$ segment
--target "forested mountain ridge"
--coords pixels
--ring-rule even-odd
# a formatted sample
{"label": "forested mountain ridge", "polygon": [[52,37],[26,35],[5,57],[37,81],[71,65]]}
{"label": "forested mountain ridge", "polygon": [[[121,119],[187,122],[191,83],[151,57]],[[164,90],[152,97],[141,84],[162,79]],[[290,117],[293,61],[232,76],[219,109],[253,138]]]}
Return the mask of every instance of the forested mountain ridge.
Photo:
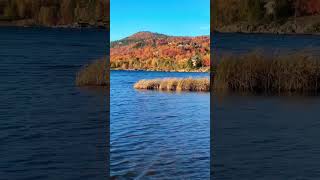
{"label": "forested mountain ridge", "polygon": [[210,67],[210,37],[208,36],[189,37],[173,36],[168,36],[163,34],[148,32],[138,32],[138,33],[123,39],[111,43],[111,68],[120,69],[130,69],[153,70],[181,70],[186,71]]}
{"label": "forested mountain ridge", "polygon": [[7,26],[49,26],[47,27],[55,26],[78,27],[98,27],[105,28],[109,27],[109,0],[0,0],[0,25]]}

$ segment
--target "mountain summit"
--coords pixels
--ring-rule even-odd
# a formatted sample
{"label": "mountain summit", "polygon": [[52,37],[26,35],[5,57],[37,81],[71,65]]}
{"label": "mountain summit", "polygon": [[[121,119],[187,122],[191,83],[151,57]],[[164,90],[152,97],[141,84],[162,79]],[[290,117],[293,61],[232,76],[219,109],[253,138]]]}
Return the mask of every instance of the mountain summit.
{"label": "mountain summit", "polygon": [[163,34],[151,32],[149,31],[140,31],[142,32],[138,32],[124,39],[143,39],[158,38],[164,38],[169,36]]}

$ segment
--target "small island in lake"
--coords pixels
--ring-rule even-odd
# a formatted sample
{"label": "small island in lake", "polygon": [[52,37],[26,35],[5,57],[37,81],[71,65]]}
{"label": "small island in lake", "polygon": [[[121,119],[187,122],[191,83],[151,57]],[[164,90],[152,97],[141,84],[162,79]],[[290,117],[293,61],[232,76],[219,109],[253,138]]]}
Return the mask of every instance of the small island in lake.
{"label": "small island in lake", "polygon": [[153,90],[170,91],[209,91],[210,89],[210,83],[208,78],[166,78],[162,79],[141,80],[136,83],[135,82],[134,88],[139,89]]}

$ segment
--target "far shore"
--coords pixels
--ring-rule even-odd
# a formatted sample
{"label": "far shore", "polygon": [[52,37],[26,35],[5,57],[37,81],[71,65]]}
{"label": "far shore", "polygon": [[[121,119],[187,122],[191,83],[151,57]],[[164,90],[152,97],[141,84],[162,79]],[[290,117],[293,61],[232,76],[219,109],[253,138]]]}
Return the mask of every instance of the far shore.
{"label": "far shore", "polygon": [[[261,35],[259,34],[272,35],[305,35],[320,36],[320,32],[288,32],[290,31],[285,32],[277,31],[277,32],[265,30],[263,31],[257,31],[243,30],[240,28],[234,28],[231,26],[225,26],[222,28],[216,29],[211,32],[216,33],[220,33],[231,34],[235,33],[240,34],[254,34]],[[51,25],[49,26],[36,24],[38,25],[23,24],[19,24],[7,22],[1,22],[0,20],[0,28],[12,27],[25,28],[43,28],[64,29],[108,29],[108,26],[98,25]]]}
{"label": "far shore", "polygon": [[234,33],[257,34],[268,34],[291,35],[320,35],[320,15],[315,15],[313,16],[309,16],[299,17],[295,20],[294,18],[290,18],[285,21],[286,22],[278,23],[280,22],[260,23],[254,24],[246,22],[236,22],[232,24],[227,24],[221,25],[217,27],[213,27],[214,31],[224,33]]}
{"label": "far shore", "polygon": [[33,28],[44,28],[61,29],[108,29],[108,27],[103,26],[91,25],[87,26],[75,25],[53,25],[49,26],[43,25],[19,25],[11,23],[6,23],[0,22],[0,28]]}
{"label": "far shore", "polygon": [[196,69],[192,70],[183,69],[179,70],[161,70],[145,69],[128,69],[116,68],[112,68],[109,70],[116,71],[138,71],[155,72],[174,72],[189,73],[187,72],[194,73],[209,73],[210,71],[210,70],[207,66],[207,68]]}
{"label": "far shore", "polygon": [[311,36],[320,36],[320,32],[310,33],[298,33],[282,32],[257,32],[253,31],[255,32],[238,31],[223,31],[215,30],[214,33],[232,34],[239,34],[256,35],[276,35],[293,36],[300,36],[298,35],[304,36],[302,35]]}

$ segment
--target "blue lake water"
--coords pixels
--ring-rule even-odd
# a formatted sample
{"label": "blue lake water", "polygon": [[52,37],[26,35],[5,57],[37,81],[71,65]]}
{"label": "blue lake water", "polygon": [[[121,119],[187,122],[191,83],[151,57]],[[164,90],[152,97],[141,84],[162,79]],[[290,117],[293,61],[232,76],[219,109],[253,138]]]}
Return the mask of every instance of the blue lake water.
{"label": "blue lake water", "polygon": [[[320,114],[319,110],[320,106],[320,96],[314,96],[292,95],[274,96],[242,94],[230,93],[232,94],[213,94],[213,120],[212,154],[213,163],[212,170],[212,179],[263,179],[267,180],[272,179],[319,179],[320,175]],[[320,43],[320,36],[306,36],[302,35],[294,36],[260,35],[232,34],[218,34],[215,36],[216,46],[216,53],[239,53],[248,52],[254,49],[259,48],[267,52],[274,53],[293,52],[305,48],[310,50],[309,53],[315,54],[319,53]]]}
{"label": "blue lake water", "polygon": [[111,74],[110,108],[111,112],[110,116],[111,124],[111,150],[111,179],[118,179],[209,179],[210,173],[210,118],[209,114],[210,102],[210,93],[183,92],[179,93],[175,92],[143,91],[133,89],[134,83],[141,79],[146,79],[170,77],[208,77],[209,73],[188,73],[123,71],[112,71]]}
{"label": "blue lake water", "polygon": [[245,53],[255,51],[265,51],[269,54],[294,53],[299,51],[303,52],[320,55],[320,50],[319,52],[320,44],[320,36],[308,35],[283,35],[261,34],[252,34],[230,33],[217,33],[211,35],[212,44],[211,48],[214,49],[213,54],[230,53]]}
{"label": "blue lake water", "polygon": [[[105,55],[106,31],[84,29],[80,30],[33,28],[0,28],[0,141],[0,178],[8,179],[106,179],[108,168],[106,138],[107,131],[106,100],[106,91],[100,88],[78,88],[74,86],[75,74],[82,65]],[[124,71],[111,71],[111,143],[111,179],[118,179],[193,179],[208,179],[210,170],[210,144],[209,93],[141,91],[133,89],[133,84],[140,79],[164,77],[180,77],[209,76],[205,73],[132,72]],[[213,112],[214,133],[212,146],[213,150],[213,179],[317,179],[320,175],[319,111],[320,103],[319,96],[273,96],[229,94],[225,95],[214,95]],[[226,34],[218,34],[213,41],[218,53],[238,53],[247,52],[258,48],[273,52],[280,50],[292,52],[302,49],[307,49],[314,54],[320,46],[320,36],[289,36]]]}
{"label": "blue lake water", "polygon": [[76,88],[74,82],[76,73],[82,65],[105,55],[106,31],[89,29],[77,30],[36,28],[0,28],[0,132],[0,179],[54,179],[107,179],[106,142],[106,116],[105,90],[101,89]]}

